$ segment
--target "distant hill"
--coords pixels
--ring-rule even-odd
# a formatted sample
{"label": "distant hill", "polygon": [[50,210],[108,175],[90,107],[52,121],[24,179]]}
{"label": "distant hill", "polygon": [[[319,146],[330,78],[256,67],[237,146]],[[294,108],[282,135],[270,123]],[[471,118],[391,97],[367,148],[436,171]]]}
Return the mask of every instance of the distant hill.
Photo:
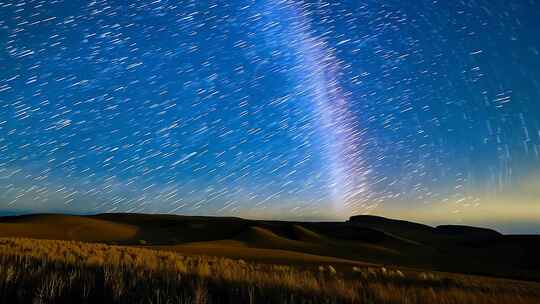
{"label": "distant hill", "polygon": [[323,261],[346,265],[357,263],[401,266],[410,268],[487,275],[540,281],[540,236],[527,236],[505,235],[490,229],[453,225],[433,227],[411,222],[364,215],[354,216],[345,222],[303,222],[251,220],[229,217],[208,217],[137,214],[103,214],[87,216],[48,214],[0,217],[0,237],[22,237],[43,239],[73,240],[145,247],[180,252],[186,254],[221,256],[279,263],[318,263]]}

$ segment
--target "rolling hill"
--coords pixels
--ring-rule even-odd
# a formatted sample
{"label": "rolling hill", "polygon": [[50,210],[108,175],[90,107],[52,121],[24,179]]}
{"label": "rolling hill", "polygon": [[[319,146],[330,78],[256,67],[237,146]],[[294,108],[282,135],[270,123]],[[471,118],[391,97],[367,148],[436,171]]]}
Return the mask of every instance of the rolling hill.
{"label": "rolling hill", "polygon": [[345,222],[296,222],[251,220],[227,217],[206,217],[135,214],[103,214],[87,216],[38,214],[34,215],[0,217],[0,237],[20,237],[42,239],[71,240],[142,247],[178,252],[189,255],[200,255],[219,256],[272,263],[315,264],[329,262],[337,265],[372,264],[461,273],[475,274],[540,281],[540,236],[530,235],[504,235],[490,229],[450,225],[435,227],[415,223],[372,216],[354,216]]}

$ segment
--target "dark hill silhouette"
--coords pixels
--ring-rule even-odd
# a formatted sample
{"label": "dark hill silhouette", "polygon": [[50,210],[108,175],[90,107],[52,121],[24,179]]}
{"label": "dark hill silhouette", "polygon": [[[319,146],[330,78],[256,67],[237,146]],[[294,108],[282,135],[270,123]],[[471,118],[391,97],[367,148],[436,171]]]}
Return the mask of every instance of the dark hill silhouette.
{"label": "dark hill silhouette", "polygon": [[463,236],[469,238],[476,238],[495,239],[503,236],[498,232],[491,229],[474,227],[458,225],[442,225],[435,228],[436,233],[444,235]]}
{"label": "dark hill silhouette", "polygon": [[267,261],[274,263],[319,263],[323,261],[339,264],[366,263],[453,272],[480,274],[540,281],[540,236],[503,235],[491,229],[452,225],[434,227],[411,222],[364,215],[354,216],[345,222],[297,222],[252,220],[230,217],[210,217],[138,214],[103,214],[87,216],[37,214],[33,215],[0,217],[0,237],[21,237],[45,239],[74,240],[146,247],[180,252],[186,254],[201,254]]}

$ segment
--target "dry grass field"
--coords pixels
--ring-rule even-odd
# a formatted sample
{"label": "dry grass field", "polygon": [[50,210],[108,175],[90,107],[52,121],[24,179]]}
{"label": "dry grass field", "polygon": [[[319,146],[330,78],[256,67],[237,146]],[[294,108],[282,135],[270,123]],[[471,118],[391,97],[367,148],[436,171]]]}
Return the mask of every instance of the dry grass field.
{"label": "dry grass field", "polygon": [[91,216],[75,216],[48,214],[9,217],[0,217],[0,237],[18,237],[57,240],[70,240],[118,245],[136,246],[177,252],[183,255],[197,255],[216,256],[241,259],[262,263],[285,264],[304,264],[331,263],[339,267],[349,267],[354,264],[396,265],[402,267],[417,268],[433,271],[473,274],[527,280],[540,281],[540,236],[525,236],[503,235],[492,230],[472,227],[450,226],[433,227],[409,222],[366,216],[353,217],[348,222],[300,222],[247,220],[239,218],[136,214],[103,214]]}
{"label": "dry grass field", "polygon": [[134,214],[105,214],[90,216],[40,214],[0,218],[0,303],[373,303],[540,303],[540,236],[522,236],[504,235],[492,230],[472,227],[454,226],[432,227],[414,223],[367,216],[352,217],[348,222],[305,222],[261,221],[232,218]]}
{"label": "dry grass field", "polygon": [[198,256],[185,256],[169,251],[71,241],[42,240],[19,238],[1,238],[0,243],[0,303],[374,303],[532,303],[540,303],[540,284],[536,283],[481,277],[361,265],[338,269],[328,262],[317,265],[289,266],[257,263],[218,257]]}

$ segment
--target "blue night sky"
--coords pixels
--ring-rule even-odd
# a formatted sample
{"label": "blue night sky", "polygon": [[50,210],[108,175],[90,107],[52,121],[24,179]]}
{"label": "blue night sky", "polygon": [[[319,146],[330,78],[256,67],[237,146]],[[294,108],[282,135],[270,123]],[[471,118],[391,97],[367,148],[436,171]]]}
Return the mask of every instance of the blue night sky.
{"label": "blue night sky", "polygon": [[434,223],[459,223],[488,225],[510,232],[540,233],[540,17],[540,1],[422,1],[288,1],[274,0],[240,1],[0,1],[0,212],[68,212],[72,213],[133,212],[236,216],[281,219],[342,219],[357,213],[369,213]]}

